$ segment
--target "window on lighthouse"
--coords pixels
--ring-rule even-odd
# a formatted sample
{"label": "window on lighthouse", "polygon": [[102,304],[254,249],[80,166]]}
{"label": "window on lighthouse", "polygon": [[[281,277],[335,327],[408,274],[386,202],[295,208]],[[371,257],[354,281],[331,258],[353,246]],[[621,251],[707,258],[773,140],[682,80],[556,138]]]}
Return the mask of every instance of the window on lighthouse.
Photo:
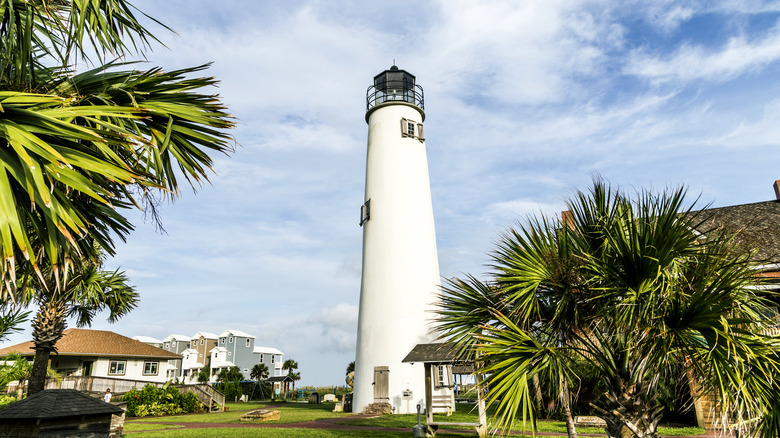
{"label": "window on lighthouse", "polygon": [[423,125],[412,120],[401,118],[401,131],[402,137],[410,137],[418,140],[422,143],[424,141],[423,132]]}

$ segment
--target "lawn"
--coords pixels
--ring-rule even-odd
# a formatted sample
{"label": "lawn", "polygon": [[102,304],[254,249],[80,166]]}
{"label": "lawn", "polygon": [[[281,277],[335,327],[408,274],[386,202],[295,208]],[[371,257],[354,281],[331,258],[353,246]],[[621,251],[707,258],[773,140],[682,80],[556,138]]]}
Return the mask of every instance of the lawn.
{"label": "lawn", "polygon": [[[126,435],[137,435],[141,438],[164,437],[211,437],[232,436],[239,437],[354,437],[367,436],[365,431],[293,429],[230,428],[208,429],[179,429],[188,423],[217,423],[221,424],[240,423],[239,417],[250,410],[265,408],[267,403],[228,403],[228,412],[204,414],[192,414],[162,417],[128,418],[125,424],[125,432],[141,432]],[[370,432],[371,437],[408,437],[413,426],[417,424],[417,414],[399,415],[385,415],[375,418],[349,419],[350,413],[332,413],[334,403],[324,403],[319,405],[300,403],[282,403],[272,409],[282,411],[280,420],[267,422],[267,424],[285,424],[319,420],[331,418],[344,418],[336,423],[355,426],[407,429],[403,432]],[[456,412],[451,416],[435,415],[434,420],[441,422],[477,422],[477,413],[471,410],[472,404],[458,404]],[[661,436],[688,435],[704,434],[704,430],[700,428],[662,428],[658,430]],[[539,432],[547,432],[566,433],[565,422],[545,420],[537,423]],[[469,429],[462,426],[441,426],[437,437],[460,437],[477,436],[463,434],[447,433],[447,429]],[[603,434],[603,429],[592,427],[581,427],[576,430],[580,433],[588,433]],[[181,425],[160,425],[153,422],[176,423]],[[523,431],[522,423],[512,430]],[[525,430],[530,435],[530,423]]]}
{"label": "lawn", "polygon": [[[251,410],[266,408],[267,403],[260,403],[250,402],[248,403],[227,403],[228,411],[219,413],[191,414],[159,417],[127,418],[126,423],[136,424],[147,422],[205,423],[240,423],[240,416]],[[280,420],[265,422],[270,424],[277,423],[294,423],[332,418],[344,417],[352,414],[332,412],[335,403],[312,404],[300,403],[281,403],[276,407],[268,408],[281,411]]]}

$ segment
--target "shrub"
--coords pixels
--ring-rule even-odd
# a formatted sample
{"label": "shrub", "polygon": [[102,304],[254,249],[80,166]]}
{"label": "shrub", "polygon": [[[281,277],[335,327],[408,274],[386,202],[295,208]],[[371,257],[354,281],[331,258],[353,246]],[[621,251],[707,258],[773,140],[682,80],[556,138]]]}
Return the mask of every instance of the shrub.
{"label": "shrub", "polygon": [[123,398],[127,403],[127,408],[126,412],[127,416],[141,417],[146,416],[153,416],[172,415],[182,413],[198,412],[204,409],[202,405],[193,393],[181,394],[178,389],[167,384],[163,387],[159,388],[151,384],[147,384],[142,390],[132,389],[125,394]]}

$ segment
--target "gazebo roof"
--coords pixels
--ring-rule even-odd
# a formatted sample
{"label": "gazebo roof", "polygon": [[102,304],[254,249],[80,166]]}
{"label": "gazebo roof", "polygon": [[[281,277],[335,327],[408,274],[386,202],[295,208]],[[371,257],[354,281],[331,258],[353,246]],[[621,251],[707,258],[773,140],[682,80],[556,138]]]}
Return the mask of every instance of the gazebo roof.
{"label": "gazebo roof", "polygon": [[0,420],[41,419],[50,419],[74,416],[104,414],[120,414],[124,411],[118,407],[87,395],[73,389],[52,389],[39,392],[12,404],[0,410]]}
{"label": "gazebo roof", "polygon": [[277,376],[271,377],[265,380],[267,382],[273,382],[271,383],[278,382],[291,382],[295,381],[288,375],[284,375],[286,376]]}
{"label": "gazebo roof", "polygon": [[427,344],[417,344],[407,355],[402,361],[404,363],[432,363],[441,364],[464,363],[468,361],[459,359],[455,345],[443,343],[431,343]]}

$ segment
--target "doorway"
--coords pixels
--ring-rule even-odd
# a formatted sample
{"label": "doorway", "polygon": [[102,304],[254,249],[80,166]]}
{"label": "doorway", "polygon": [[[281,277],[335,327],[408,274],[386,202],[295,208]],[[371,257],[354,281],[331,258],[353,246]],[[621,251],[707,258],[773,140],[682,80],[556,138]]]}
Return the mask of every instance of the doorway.
{"label": "doorway", "polygon": [[374,367],[374,403],[389,403],[389,367],[385,366]]}

